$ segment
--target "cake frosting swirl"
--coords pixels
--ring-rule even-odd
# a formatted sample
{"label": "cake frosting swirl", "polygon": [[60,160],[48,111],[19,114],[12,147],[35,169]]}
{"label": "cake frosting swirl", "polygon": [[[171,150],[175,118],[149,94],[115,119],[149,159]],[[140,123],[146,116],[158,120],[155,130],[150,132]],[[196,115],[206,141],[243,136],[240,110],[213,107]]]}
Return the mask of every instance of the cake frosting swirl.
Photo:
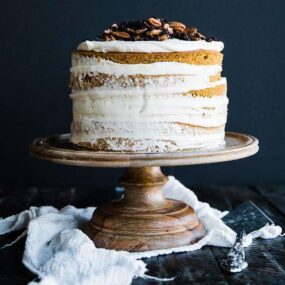
{"label": "cake frosting swirl", "polygon": [[[123,29],[119,30],[120,25],[113,24],[111,29],[105,31],[99,40],[82,42],[72,54],[72,63],[70,81],[70,86],[72,91],[70,96],[73,102],[73,121],[71,125],[71,142],[98,150],[113,151],[147,152],[168,151],[178,151],[184,149],[219,146],[224,143],[225,127],[227,119],[227,111],[228,99],[226,94],[227,88],[226,78],[221,77],[223,54],[222,56],[223,43],[212,39],[208,39],[199,33],[196,28],[188,28],[183,24],[176,22],[167,22],[158,18],[152,18],[139,22],[142,26],[146,21],[149,25],[144,30],[144,38],[139,40],[131,40],[125,35],[137,25],[121,25]],[[151,31],[162,30],[153,37]],[[152,26],[150,19],[155,19],[156,26]],[[177,24],[180,30],[176,32]]]}

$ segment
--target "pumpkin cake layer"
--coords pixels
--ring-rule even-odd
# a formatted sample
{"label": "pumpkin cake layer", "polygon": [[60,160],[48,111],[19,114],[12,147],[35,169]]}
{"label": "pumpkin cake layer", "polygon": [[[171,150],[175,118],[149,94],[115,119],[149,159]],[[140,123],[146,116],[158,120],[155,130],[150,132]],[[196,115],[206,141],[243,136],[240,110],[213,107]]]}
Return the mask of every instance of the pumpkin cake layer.
{"label": "pumpkin cake layer", "polygon": [[[151,84],[157,84],[166,83],[172,80],[176,80],[178,82],[183,82],[192,79],[184,75],[139,75],[121,76],[117,77],[113,75],[103,74],[104,73],[90,74],[80,73],[76,75],[71,74],[70,78],[69,87],[73,90],[79,90],[90,89],[96,87],[106,86],[137,87],[145,87]],[[217,81],[221,79],[221,73],[217,73],[219,74],[213,76],[209,76],[209,82],[213,82]]]}
{"label": "pumpkin cake layer", "polygon": [[75,51],[74,53],[75,57],[76,55],[100,59],[108,60],[116,63],[125,64],[148,64],[156,62],[179,62],[198,65],[221,65],[223,58],[223,54],[217,51],[203,50],[197,50],[199,51],[183,52],[155,53],[131,53],[109,52],[108,53],[89,51]]}
{"label": "pumpkin cake layer", "polygon": [[[142,88],[150,86],[168,86],[176,84],[181,84],[193,81],[195,81],[197,77],[196,76],[182,75],[137,75],[123,76],[117,77],[113,75],[109,75],[101,73],[92,75],[90,74],[79,74],[70,76],[70,81],[69,86],[73,91],[78,90],[82,90],[91,89],[97,87],[110,87],[117,88],[138,87]],[[221,78],[220,74],[213,76],[209,76],[209,83],[221,82]]]}
{"label": "pumpkin cake layer", "polygon": [[87,41],[80,44],[77,51],[73,52],[70,81],[69,85],[72,91],[70,96],[73,102],[73,121],[71,125],[71,142],[96,150],[113,151],[144,152],[174,151],[202,147],[214,147],[224,144],[225,126],[227,119],[227,107],[228,103],[226,78],[221,77],[223,55],[221,51],[224,45],[220,42],[192,41],[170,39],[163,41]]}

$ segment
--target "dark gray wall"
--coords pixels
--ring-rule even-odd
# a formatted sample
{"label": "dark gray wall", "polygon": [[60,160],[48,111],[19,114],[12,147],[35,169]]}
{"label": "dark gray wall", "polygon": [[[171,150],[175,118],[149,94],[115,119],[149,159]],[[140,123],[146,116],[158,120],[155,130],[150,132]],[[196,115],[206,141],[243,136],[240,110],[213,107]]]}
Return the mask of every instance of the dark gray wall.
{"label": "dark gray wall", "polygon": [[134,1],[115,0],[93,1],[45,1],[41,0],[13,1],[2,0],[0,11],[0,92],[1,96],[0,105],[1,126],[0,153],[1,162],[0,185],[48,185],[93,184],[99,186],[110,186],[123,170],[95,169],[81,168],[55,165],[31,158],[28,153],[28,144],[36,137],[56,133],[68,132],[71,119],[71,103],[67,86],[70,62],[70,53],[80,41],[88,38],[92,39],[107,26],[114,22],[127,19],[134,19],[156,15],[169,19],[175,19],[197,27],[207,35],[215,35],[225,43],[224,75],[228,78],[230,105],[227,129],[252,134],[259,138],[261,148],[259,154],[251,158],[227,163],[186,167],[167,168],[166,172],[174,174],[188,184],[251,184],[255,183],[268,184],[285,182],[284,170],[285,148],[284,106],[285,102],[284,83],[285,5],[283,0],[268,1],[262,0],[218,0]]}

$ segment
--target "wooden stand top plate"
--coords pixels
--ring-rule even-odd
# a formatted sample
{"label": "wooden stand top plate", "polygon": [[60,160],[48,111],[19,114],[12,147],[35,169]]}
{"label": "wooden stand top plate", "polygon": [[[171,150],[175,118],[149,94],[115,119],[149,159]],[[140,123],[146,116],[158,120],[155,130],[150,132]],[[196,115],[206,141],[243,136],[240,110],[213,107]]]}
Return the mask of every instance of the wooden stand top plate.
{"label": "wooden stand top plate", "polygon": [[253,155],[258,151],[258,140],[254,137],[249,135],[231,132],[226,132],[225,145],[220,147],[208,149],[197,149],[185,150],[177,152],[149,153],[137,153],[115,152],[93,151],[89,149],[77,146],[69,142],[69,134],[55,135],[36,139],[30,146],[30,151],[35,157],[58,163],[68,165],[72,165],[92,167],[137,167],[160,166],[193,165],[227,161],[239,159]]}

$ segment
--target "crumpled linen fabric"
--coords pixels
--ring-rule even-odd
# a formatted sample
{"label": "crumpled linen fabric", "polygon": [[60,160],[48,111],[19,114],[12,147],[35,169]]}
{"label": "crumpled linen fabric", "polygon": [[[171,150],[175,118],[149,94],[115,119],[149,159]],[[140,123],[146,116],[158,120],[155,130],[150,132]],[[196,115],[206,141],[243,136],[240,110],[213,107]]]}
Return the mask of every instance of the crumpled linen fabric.
{"label": "crumpled linen fabric", "polygon": [[[23,262],[25,266],[39,277],[39,281],[31,281],[28,285],[89,285],[93,284],[110,285],[129,285],[133,278],[140,277],[166,281],[172,279],[154,277],[147,275],[147,267],[145,262],[139,259],[146,257],[150,257],[165,254],[198,250],[206,245],[229,247],[234,244],[237,234],[222,222],[221,218],[227,214],[211,207],[208,203],[200,202],[194,192],[184,186],[171,175],[163,190],[165,197],[185,202],[195,210],[198,217],[204,226],[207,233],[204,238],[191,245],[168,249],[131,253],[127,252],[96,248],[91,240],[80,230],[81,226],[90,219],[95,208],[91,207],[80,209],[71,206],[67,206],[60,210],[50,206],[34,207],[15,215],[0,220],[0,234],[2,235],[19,230],[23,230],[22,234],[13,242],[2,247],[10,246],[19,239],[27,235],[23,257]],[[262,228],[246,235],[244,242],[245,246],[249,246],[255,238],[275,238],[281,235],[282,231],[281,226],[271,225],[266,225]]]}

